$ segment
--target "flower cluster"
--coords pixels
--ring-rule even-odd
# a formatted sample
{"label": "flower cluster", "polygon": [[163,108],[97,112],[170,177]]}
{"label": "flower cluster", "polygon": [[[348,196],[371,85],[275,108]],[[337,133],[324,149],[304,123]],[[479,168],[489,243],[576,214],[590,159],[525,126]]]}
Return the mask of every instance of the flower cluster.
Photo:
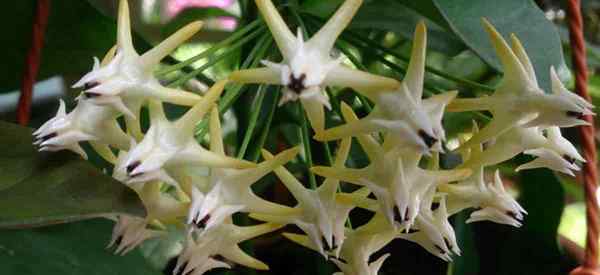
{"label": "flower cluster", "polygon": [[[405,78],[401,81],[360,71],[345,65],[342,58],[332,56],[333,45],[361,5],[362,0],[346,0],[327,23],[306,42],[300,30],[294,36],[270,0],[255,1],[283,57],[279,64],[263,60],[264,67],[234,72],[229,79],[218,81],[203,96],[162,86],[153,74],[162,59],[201,28],[200,21],[189,24],[143,55],[137,53],[132,43],[127,0],[121,0],[119,8],[117,42],[101,63],[96,59],[93,69],[73,86],[84,89],[70,114],[61,100],[58,114],[33,133],[41,150],[70,150],[87,157],[79,142],[88,141],[99,154],[114,165],[113,176],[136,191],[147,209],[147,217],[120,215],[112,217],[116,222],[110,246],[116,246],[116,253],[125,254],[147,239],[162,237],[168,224],[186,224],[187,237],[173,273],[199,275],[215,268],[230,268],[233,263],[261,270],[269,269],[266,264],[248,255],[239,247],[239,243],[280,229],[286,225],[295,225],[306,234],[282,233],[286,238],[319,253],[337,265],[344,275],[376,275],[389,253],[370,263],[370,256],[398,237],[416,243],[446,262],[461,252],[448,217],[467,208],[475,208],[467,222],[488,221],[520,227],[526,212],[504,187],[498,170],[492,182],[485,180],[485,167],[506,161],[521,153],[537,157],[516,169],[547,168],[571,175],[579,169],[575,161],[584,161],[573,145],[561,135],[560,128],[586,124],[580,117],[591,114],[592,105],[566,89],[551,68],[552,92],[544,93],[538,85],[533,67],[522,45],[513,34],[510,46],[488,21],[483,22],[504,69],[504,79],[492,95],[479,98],[457,98],[457,90],[423,98],[427,33],[424,23],[418,23],[414,37],[411,58]],[[228,81],[280,85],[285,86],[281,104],[299,99],[318,141],[339,140],[332,165],[310,167],[312,172],[326,178],[318,188],[310,189],[283,166],[298,156],[299,148],[292,148],[274,155],[262,149],[263,162],[255,163],[226,156],[217,103]],[[494,117],[481,129],[475,122],[470,138],[465,138],[458,149],[464,163],[453,169],[440,169],[439,158],[445,147],[446,135],[441,121],[446,110],[455,112],[488,110]],[[347,104],[341,102],[339,114],[346,123],[328,129],[325,121],[326,109],[334,111],[325,87],[351,87],[373,102],[375,108],[366,116],[360,119]],[[272,171],[298,202],[290,207],[260,198],[251,186]],[[347,160],[354,138],[370,160],[366,168],[347,167]],[[346,225],[351,211],[358,207],[374,212],[373,219],[354,229]],[[184,115],[173,121],[167,119],[163,107],[164,102],[191,107]],[[196,124],[208,120],[209,146],[204,148],[195,137]],[[262,224],[250,226],[235,225],[232,215],[237,213],[247,213]],[[144,133],[140,125],[140,110],[144,105],[149,108],[150,126]],[[340,180],[358,186],[356,192],[340,192]],[[126,130],[116,122],[121,115],[126,120]]]}

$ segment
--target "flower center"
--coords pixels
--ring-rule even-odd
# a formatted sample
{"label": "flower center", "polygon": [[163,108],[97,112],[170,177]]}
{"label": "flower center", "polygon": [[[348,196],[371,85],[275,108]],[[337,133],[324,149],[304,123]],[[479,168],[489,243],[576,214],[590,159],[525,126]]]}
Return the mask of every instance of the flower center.
{"label": "flower center", "polygon": [[289,83],[286,87],[297,94],[300,94],[302,91],[306,89],[306,87],[304,83],[306,78],[306,74],[301,74],[300,77],[296,78],[293,74],[290,74],[290,78]]}

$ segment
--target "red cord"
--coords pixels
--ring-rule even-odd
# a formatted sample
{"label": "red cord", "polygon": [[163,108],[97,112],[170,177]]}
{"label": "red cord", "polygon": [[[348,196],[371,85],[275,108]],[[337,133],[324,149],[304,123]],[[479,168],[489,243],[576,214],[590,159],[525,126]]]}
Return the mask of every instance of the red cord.
{"label": "red cord", "polygon": [[[600,275],[598,264],[599,249],[598,245],[599,235],[599,209],[596,194],[598,176],[598,172],[596,167],[597,161],[595,142],[595,134],[593,116],[585,116],[585,120],[589,122],[591,126],[584,126],[580,127],[581,142],[583,149],[584,158],[586,159],[583,169],[584,188],[586,204],[587,236],[585,255],[585,259],[583,265],[570,273],[572,275]],[[587,91],[587,83],[588,75],[587,70],[585,42],[583,35],[583,22],[581,13],[579,0],[568,0],[568,7],[570,38],[572,49],[572,58],[576,81],[576,92],[587,100],[591,101],[590,97]]]}
{"label": "red cord", "polygon": [[17,109],[17,120],[19,124],[26,125],[29,121],[31,113],[32,91],[40,65],[41,51],[43,47],[44,40],[44,36],[47,25],[50,9],[50,0],[37,0],[37,4],[35,16],[32,28],[31,45],[26,57],[21,86],[21,92]]}

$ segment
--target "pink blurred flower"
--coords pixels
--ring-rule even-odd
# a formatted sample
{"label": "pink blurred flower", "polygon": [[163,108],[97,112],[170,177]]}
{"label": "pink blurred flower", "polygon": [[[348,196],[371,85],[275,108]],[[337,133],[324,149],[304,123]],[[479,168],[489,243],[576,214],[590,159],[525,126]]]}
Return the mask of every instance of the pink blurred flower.
{"label": "pink blurred flower", "polygon": [[180,12],[187,8],[194,7],[203,7],[207,8],[210,7],[222,8],[226,8],[232,5],[235,0],[170,0],[167,4],[166,11],[168,16],[171,17],[176,16]]}

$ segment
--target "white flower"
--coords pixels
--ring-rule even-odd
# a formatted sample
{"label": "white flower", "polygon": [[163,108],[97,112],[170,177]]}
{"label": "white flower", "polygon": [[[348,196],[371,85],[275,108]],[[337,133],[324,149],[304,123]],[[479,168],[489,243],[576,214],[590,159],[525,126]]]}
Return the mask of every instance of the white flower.
{"label": "white flower", "polygon": [[129,146],[129,136],[123,132],[115,119],[117,117],[117,113],[109,107],[97,106],[90,103],[86,100],[80,99],[77,105],[71,112],[67,114],[64,101],[60,100],[60,106],[56,116],[45,123],[34,133],[36,140],[34,144],[39,146],[41,151],[51,151],[70,150],[78,154],[87,159],[85,151],[80,147],[79,142],[88,141],[96,148],[111,145],[120,149],[127,149]]}
{"label": "white flower", "polygon": [[[418,166],[422,154],[408,150],[403,151],[398,148],[387,152],[373,137],[364,134],[356,136],[371,162],[366,168],[358,169],[313,166],[312,171],[322,176],[341,180],[368,187],[377,198],[382,212],[391,224],[395,225],[395,222],[405,224],[408,229],[412,225],[419,212],[420,205],[427,190],[441,183],[457,181],[468,177],[471,173],[470,169],[440,170],[436,171],[423,169]],[[357,120],[349,106],[342,104],[342,112],[345,119],[350,123]]]}
{"label": "white flower", "polygon": [[394,141],[394,145],[404,147],[408,146],[413,147],[420,151],[427,152],[431,149],[441,151],[441,142],[445,140],[445,132],[442,126],[442,118],[446,105],[458,95],[456,91],[433,96],[427,99],[422,99],[425,70],[426,36],[426,27],[422,21],[417,27],[413,44],[412,55],[406,76],[401,85],[394,89],[387,89],[365,94],[376,104],[373,110],[367,117],[316,134],[315,138],[322,141],[338,139],[344,137],[376,132],[382,132],[389,133],[388,137],[389,141]]}
{"label": "white flower", "polygon": [[148,239],[155,238],[161,236],[164,232],[148,229],[147,227],[148,223],[146,219],[127,215],[120,215],[115,218],[116,223],[113,228],[112,238],[107,248],[116,245],[117,247],[115,251],[116,254],[124,255],[134,249],[144,241]]}
{"label": "white flower", "polygon": [[178,259],[176,267],[173,274],[192,275],[200,275],[214,268],[231,268],[229,264],[222,260],[221,257],[229,261],[260,270],[268,270],[268,266],[262,262],[246,254],[238,245],[241,242],[266,234],[281,228],[281,226],[267,223],[258,225],[241,227],[235,225],[229,220],[226,222],[201,232],[194,232],[189,236],[184,249]]}
{"label": "white flower", "polygon": [[[256,195],[251,188],[253,184],[277,167],[286,163],[295,157],[298,152],[299,148],[293,148],[279,154],[274,158],[263,162],[252,168],[243,169],[211,168],[208,176],[205,180],[204,184],[200,185],[196,182],[190,186],[192,201],[189,209],[187,221],[188,225],[194,222],[196,226],[207,230],[224,222],[233,214],[240,211],[287,215],[294,212],[291,208],[267,201]],[[210,151],[224,157],[225,153],[222,141],[221,128],[218,111],[216,107],[211,111],[210,124]]]}
{"label": "white flower", "polygon": [[349,68],[341,64],[341,59],[332,57],[331,52],[338,37],[362,4],[362,0],[346,0],[328,22],[308,41],[304,41],[300,30],[296,37],[289,29],[270,0],[256,0],[257,5],[267,24],[270,29],[283,57],[283,62],[279,64],[263,61],[266,67],[235,72],[230,76],[232,80],[243,83],[262,83],[282,85],[286,87],[280,104],[290,101],[300,99],[313,128],[317,132],[324,130],[324,113],[323,106],[330,108],[329,99],[323,90],[324,87],[331,86],[351,87],[361,92],[373,91],[386,87],[393,87],[398,84],[395,80],[377,76]]}
{"label": "white flower", "polygon": [[[354,230],[348,229],[346,235],[346,239],[341,248],[339,259],[329,258],[343,271],[334,274],[355,275],[377,275],[383,263],[390,255],[389,253],[383,255],[373,262],[369,262],[370,256],[378,251],[394,239],[397,234],[396,230],[390,226],[385,217],[379,213],[375,213],[377,214],[366,224]],[[307,236],[303,235],[288,233],[282,233],[285,237],[312,250],[318,251],[318,248],[311,242]]]}
{"label": "white flower", "polygon": [[545,128],[554,126],[563,127],[569,127],[588,124],[581,116],[593,114],[591,110],[593,106],[577,95],[566,90],[558,78],[553,68],[550,69],[552,81],[552,94],[546,94],[539,88],[533,67],[524,49],[516,36],[512,35],[512,49],[490,23],[484,19],[484,25],[490,36],[493,45],[504,69],[504,78],[492,96],[473,99],[458,99],[449,104],[448,111],[465,111],[488,110],[493,114],[493,120],[475,136],[463,146],[469,147],[486,142],[500,135],[517,126],[530,127],[540,127]]}
{"label": "white flower", "polygon": [[[96,105],[109,105],[126,115],[128,120],[135,120],[143,103],[150,98],[181,105],[191,106],[198,102],[200,96],[190,93],[174,89],[163,87],[153,75],[154,70],[161,60],[182,43],[196,33],[202,26],[202,22],[194,22],[184,27],[152,49],[140,56],[133,46],[130,26],[129,11],[127,0],[121,0],[119,6],[117,40],[117,46],[114,58],[105,66],[101,67],[96,65],[92,71],[87,74],[72,87],[75,88],[83,87],[82,97],[87,98]],[[132,123],[127,124],[129,125],[136,126]]]}
{"label": "white flower", "polygon": [[528,214],[511,195],[505,190],[498,170],[496,171],[493,183],[486,183],[484,179],[484,167],[482,166],[468,179],[457,184],[443,184],[439,187],[439,191],[448,194],[448,208],[451,215],[467,208],[479,208],[479,210],[473,212],[467,222],[490,221],[497,223],[510,225],[516,227],[520,227],[525,214]]}
{"label": "white flower", "polygon": [[[114,157],[107,145],[123,150],[129,149],[129,137],[120,127],[115,119],[120,115],[117,110],[109,106],[98,106],[93,104],[87,100],[82,98],[77,98],[77,105],[70,113],[66,114],[66,106],[64,101],[60,100],[59,110],[56,115],[45,123],[38,129],[34,133],[36,140],[34,144],[40,146],[40,151],[51,151],[70,150],[78,154],[87,159],[85,151],[80,147],[79,142],[85,141],[89,141],[93,148],[109,161],[114,163]],[[112,57],[112,50],[107,53],[102,62],[102,66],[106,65]],[[95,67],[99,67],[97,58],[95,61]]]}
{"label": "white flower", "polygon": [[297,155],[299,148],[293,148],[279,154],[275,157],[267,160],[259,164],[256,168],[238,169],[212,168],[210,172],[208,190],[205,194],[196,187],[192,187],[192,204],[189,211],[188,218],[188,223],[194,222],[196,225],[207,230],[222,223],[226,218],[230,218],[233,213],[240,212],[253,212],[265,214],[271,214],[290,215],[298,212],[288,207],[267,201],[259,197],[252,191],[251,186],[267,174],[277,167],[287,163]]}
{"label": "white flower", "polygon": [[175,122],[167,120],[161,103],[154,100],[150,101],[150,108],[151,126],[141,142],[137,144],[133,143],[130,150],[116,168],[122,174],[127,176],[124,182],[128,184],[139,182],[147,182],[153,180],[160,180],[178,187],[177,181],[170,176],[167,171],[170,168],[176,169],[185,166],[224,167],[237,168],[246,168],[255,166],[255,164],[245,161],[235,159],[216,154],[203,148],[194,137],[195,126],[212,107],[224,88],[226,81],[220,81],[214,85],[201,101]]}
{"label": "white flower", "polygon": [[[462,166],[474,168],[481,166],[489,166],[497,164],[510,159],[521,153],[532,155],[537,157],[535,160],[517,167],[517,171],[536,168],[547,168],[573,176],[573,171],[577,171],[580,169],[574,161],[586,162],[585,160],[578,152],[574,145],[563,137],[558,127],[551,127],[543,130],[538,127],[531,127],[527,128],[518,126],[509,130],[490,143],[486,147],[485,151],[471,154]],[[473,131],[474,136],[479,132],[476,124],[474,124]],[[477,143],[474,147],[481,147]]]}
{"label": "white flower", "polygon": [[424,202],[416,219],[415,227],[408,233],[400,234],[399,238],[405,239],[417,243],[432,254],[448,262],[452,261],[451,252],[460,256],[460,249],[457,244],[454,230],[448,220],[449,215],[446,206],[446,200],[443,196],[440,200],[438,208],[434,211],[431,210],[433,196],[435,193],[435,189],[431,188],[429,198]]}
{"label": "white flower", "polygon": [[[285,215],[263,215],[252,212],[251,217],[259,220],[284,224],[295,224],[309,236],[310,240],[313,244],[323,256],[327,257],[325,250],[330,251],[339,251],[338,249],[342,244],[345,238],[343,228],[350,211],[354,207],[336,203],[336,195],[339,184],[339,181],[334,179],[327,179],[315,190],[308,189],[291,174],[288,170],[283,167],[275,168],[275,173],[295,198],[298,203],[295,207],[297,213]],[[335,167],[343,167],[348,155],[352,139],[348,138],[342,141],[336,155]],[[263,149],[263,157],[268,160],[273,159],[273,155]]]}

